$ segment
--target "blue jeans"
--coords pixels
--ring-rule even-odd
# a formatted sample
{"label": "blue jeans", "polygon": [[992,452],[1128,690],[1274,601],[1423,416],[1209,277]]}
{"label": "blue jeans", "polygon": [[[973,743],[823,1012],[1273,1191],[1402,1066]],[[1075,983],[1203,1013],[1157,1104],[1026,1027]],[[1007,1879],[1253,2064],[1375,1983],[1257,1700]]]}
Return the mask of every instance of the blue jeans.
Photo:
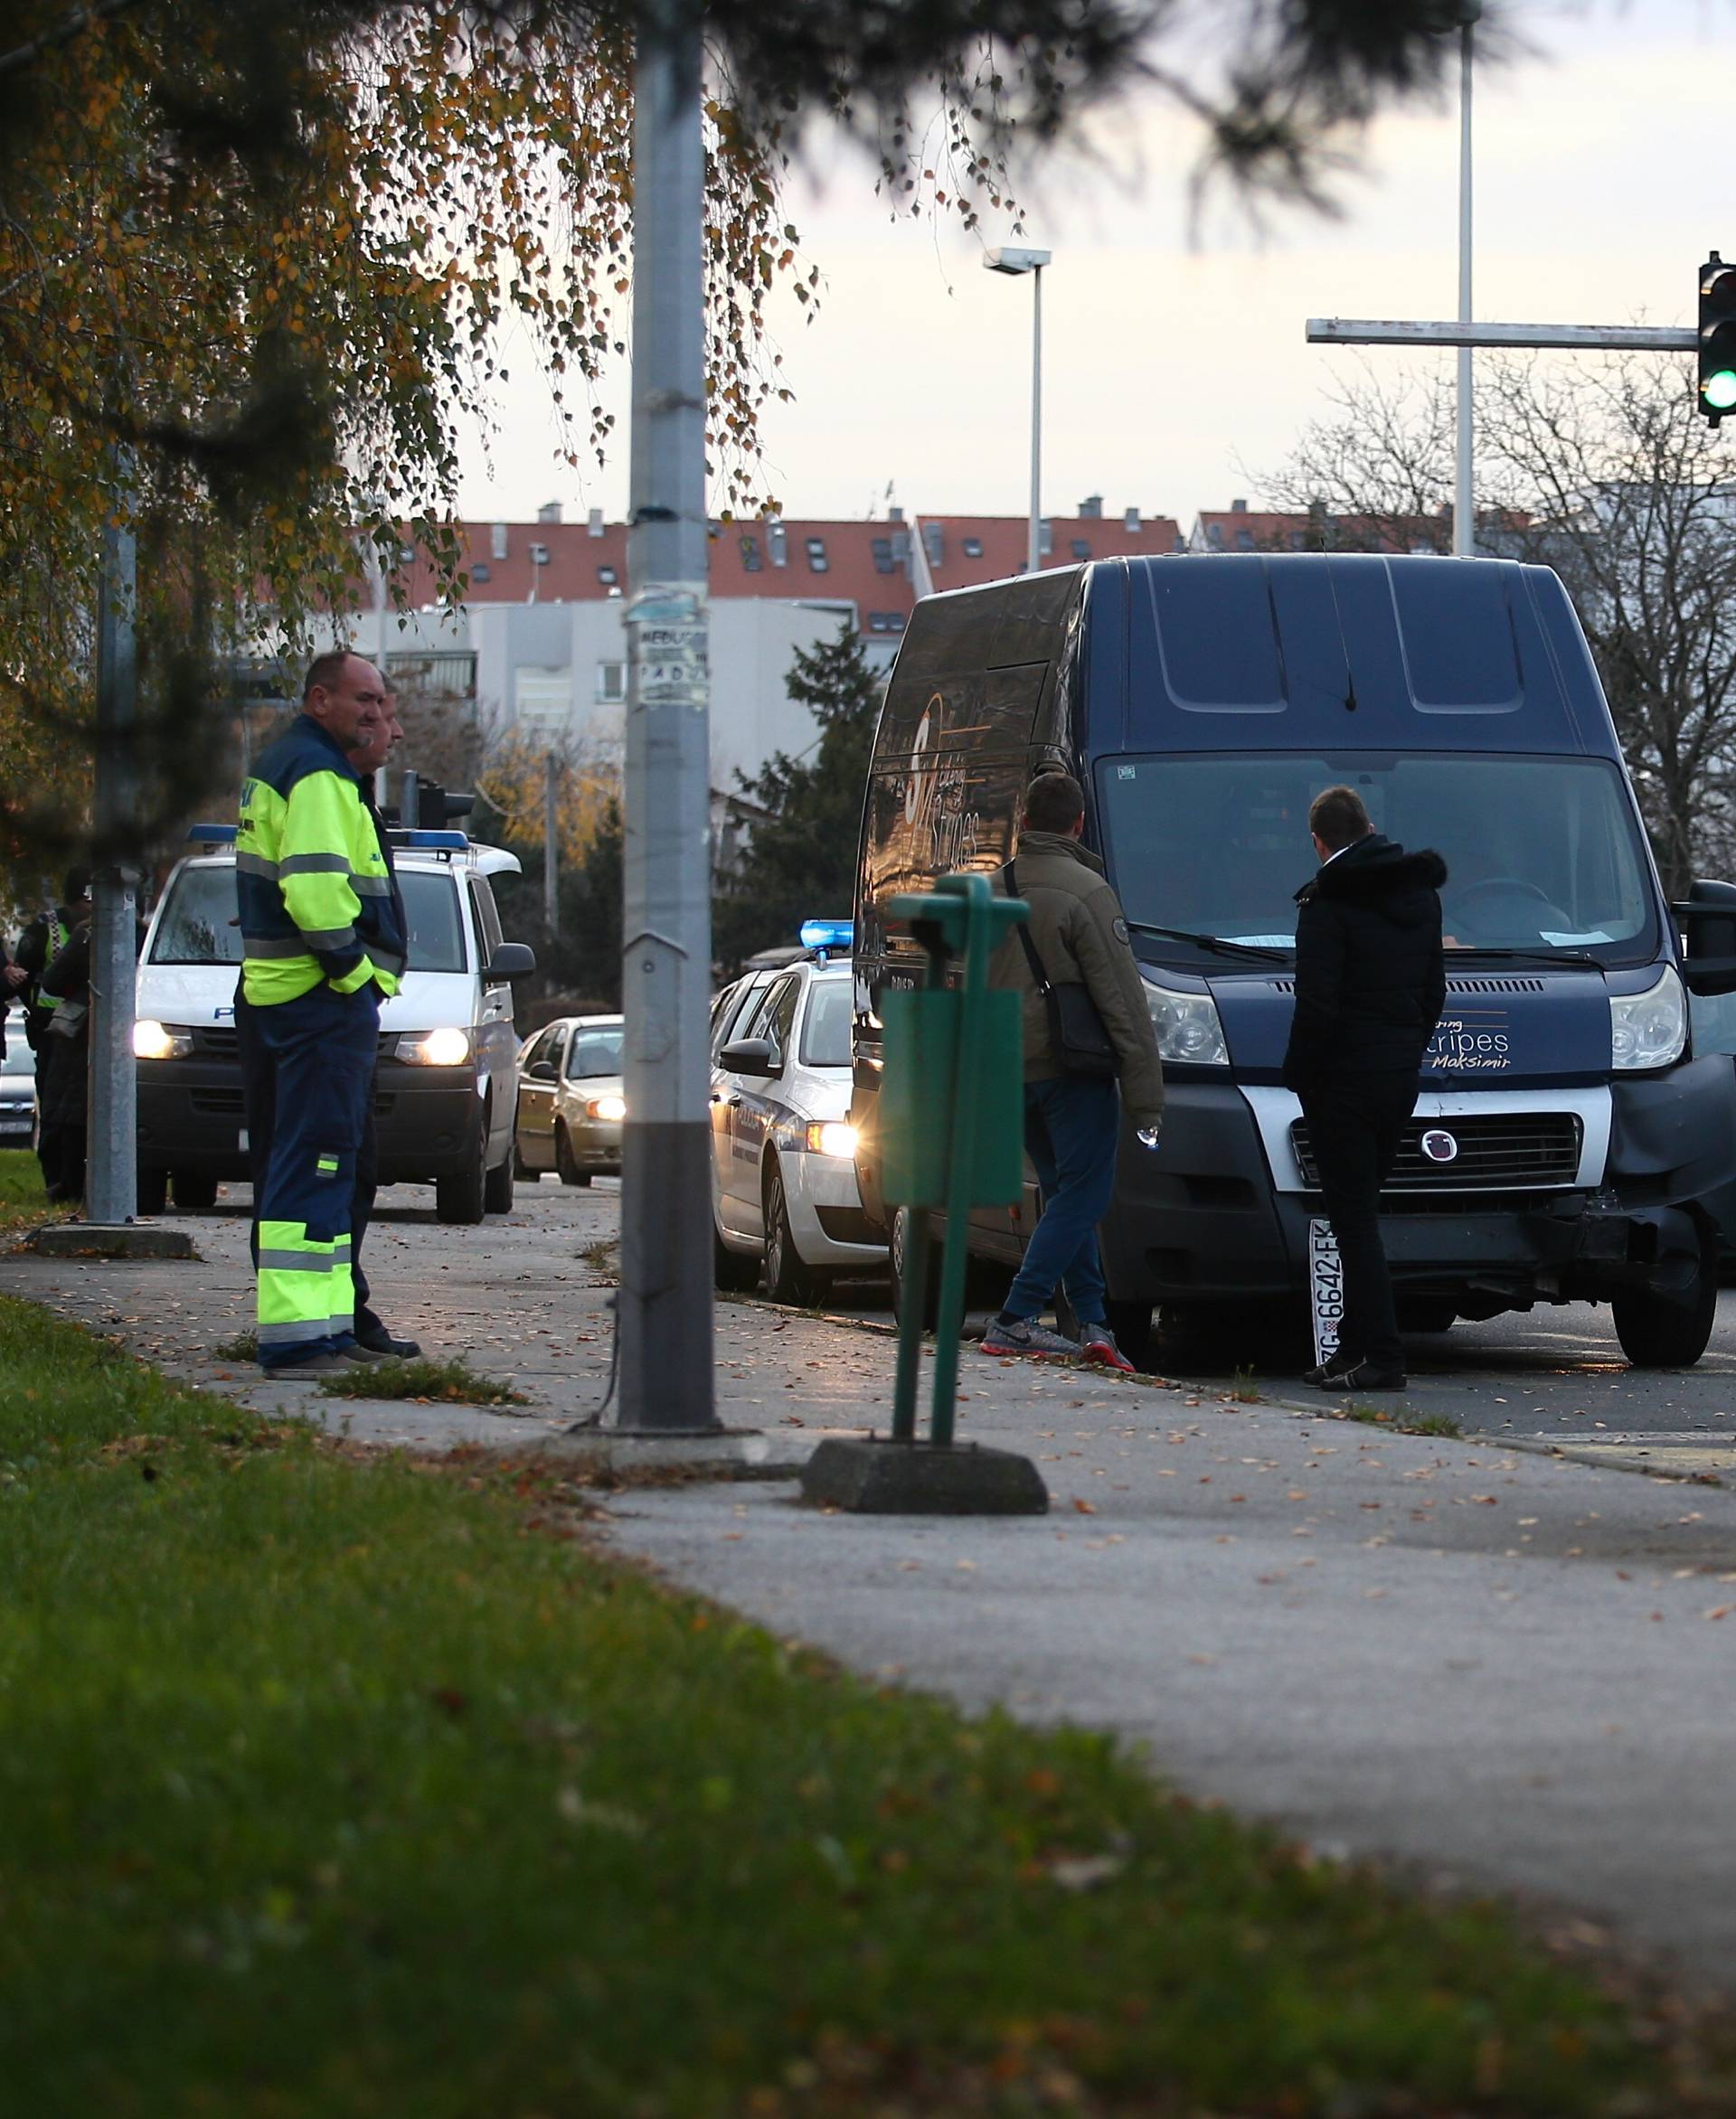
{"label": "blue jeans", "polygon": [[1074,1076],[1024,1084],[1025,1145],[1042,1183],[1044,1208],[1005,1306],[1007,1314],[1023,1320],[1035,1317],[1062,1287],[1081,1325],[1099,1324],[1106,1319],[1105,1286],[1095,1230],[1109,1208],[1113,1191],[1120,1112],[1118,1088],[1112,1079]]}

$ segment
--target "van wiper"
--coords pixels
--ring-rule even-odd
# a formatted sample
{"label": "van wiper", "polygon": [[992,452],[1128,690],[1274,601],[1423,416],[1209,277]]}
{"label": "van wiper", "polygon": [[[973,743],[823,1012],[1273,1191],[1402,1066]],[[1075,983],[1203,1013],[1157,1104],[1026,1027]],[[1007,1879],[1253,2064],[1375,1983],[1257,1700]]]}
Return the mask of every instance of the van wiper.
{"label": "van wiper", "polygon": [[1210,934],[1128,920],[1125,922],[1131,931],[1155,937],[1189,942],[1212,953],[1284,964],[1290,961],[1289,953],[1278,949],[1237,942]]}
{"label": "van wiper", "polygon": [[1603,969],[1600,960],[1585,952],[1530,949],[1489,946],[1456,946],[1446,952],[1448,969],[1455,961],[1466,958],[1491,958],[1550,965],[1571,965]]}

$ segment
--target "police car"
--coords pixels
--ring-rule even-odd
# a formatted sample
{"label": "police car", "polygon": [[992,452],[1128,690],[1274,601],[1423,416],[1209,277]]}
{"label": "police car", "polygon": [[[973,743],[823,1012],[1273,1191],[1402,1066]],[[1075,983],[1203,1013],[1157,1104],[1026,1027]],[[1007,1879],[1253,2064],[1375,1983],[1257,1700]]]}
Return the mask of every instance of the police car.
{"label": "police car", "polygon": [[851,1096],[851,922],[813,920],[800,930],[804,954],[788,965],[750,972],[721,994],[712,1011],[711,1107],[715,1277],[720,1289],[750,1289],[763,1272],[769,1293],[777,1300],[805,1304],[819,1298],[835,1274],[885,1270],[886,1243],[862,1210],[854,1167],[855,1133],[846,1121]]}
{"label": "police car", "polygon": [[[489,878],[520,871],[517,856],[453,831],[395,830],[389,834],[409,927],[410,965],[399,993],[382,1003],[374,1100],[380,1182],[432,1182],[440,1220],[471,1224],[512,1207],[517,1042],[510,983],[535,970],[530,948],[505,941]],[[171,1180],[178,1208],[210,1207],[221,1181],[249,1178],[250,1165],[233,1004],[242,954],[231,825],[197,825],[189,836],[204,849],[174,869],[150,923],[138,967],[136,1028],[139,1202],[142,1212],[161,1212]]]}

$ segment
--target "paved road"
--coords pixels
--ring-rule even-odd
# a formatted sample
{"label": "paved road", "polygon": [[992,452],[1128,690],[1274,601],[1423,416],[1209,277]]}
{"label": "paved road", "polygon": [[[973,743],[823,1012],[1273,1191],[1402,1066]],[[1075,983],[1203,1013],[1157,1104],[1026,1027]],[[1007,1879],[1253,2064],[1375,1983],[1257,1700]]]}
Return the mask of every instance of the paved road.
{"label": "paved road", "polygon": [[[1222,1389],[966,1356],[960,1432],[1030,1454],[1051,1488],[1048,1517],[1006,1521],[865,1519],[803,1510],[789,1482],[635,1490],[615,1496],[608,1537],[680,1579],[854,1665],[1038,1719],[1108,1727],[1147,1746],[1156,1768],[1176,1784],[1276,1821],[1324,1849],[1401,1857],[1456,1883],[1501,1887],[1589,1917],[1728,1987],[1736,1954],[1736,1488],[1631,1475],[1518,1440],[1551,1418],[1631,1404],[1637,1387],[1572,1344],[1484,1328],[1454,1336],[1448,1390],[1514,1423],[1514,1438],[1439,1439],[1355,1427],[1319,1404],[1241,1403]],[[416,1447],[467,1439],[562,1449],[565,1427],[603,1396],[615,1188],[525,1187],[513,1215],[479,1231],[441,1229],[415,1192],[394,1193],[370,1249],[382,1305],[429,1347],[515,1377],[532,1401],[510,1414],[322,1400],[311,1386],[260,1386],[212,1351],[249,1318],[245,1225],[233,1212],[195,1218],[203,1263],[192,1267],[0,1258],[0,1286],[88,1321],[202,1385]],[[854,1324],[729,1302],[718,1307],[718,1391],[725,1417],[797,1446],[820,1432],[886,1424],[892,1359],[882,1311]],[[1660,1391],[1686,1444],[1722,1431],[1732,1333],[1726,1320],[1714,1371],[1642,1389],[1653,1420]]]}

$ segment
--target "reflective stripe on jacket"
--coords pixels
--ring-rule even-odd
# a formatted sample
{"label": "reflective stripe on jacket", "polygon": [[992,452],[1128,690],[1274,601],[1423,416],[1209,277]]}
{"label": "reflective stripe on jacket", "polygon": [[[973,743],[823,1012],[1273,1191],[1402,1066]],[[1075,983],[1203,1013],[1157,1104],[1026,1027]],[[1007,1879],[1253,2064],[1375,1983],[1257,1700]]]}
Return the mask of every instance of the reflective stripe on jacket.
{"label": "reflective stripe on jacket", "polygon": [[359,777],[333,736],[305,714],[261,755],[242,789],[236,848],[237,884],[243,946],[242,991],[252,1005],[270,1005],[297,998],[326,981],[339,992],[353,992],[374,981],[384,996],[397,993],[405,961],[405,927],[386,856]]}

